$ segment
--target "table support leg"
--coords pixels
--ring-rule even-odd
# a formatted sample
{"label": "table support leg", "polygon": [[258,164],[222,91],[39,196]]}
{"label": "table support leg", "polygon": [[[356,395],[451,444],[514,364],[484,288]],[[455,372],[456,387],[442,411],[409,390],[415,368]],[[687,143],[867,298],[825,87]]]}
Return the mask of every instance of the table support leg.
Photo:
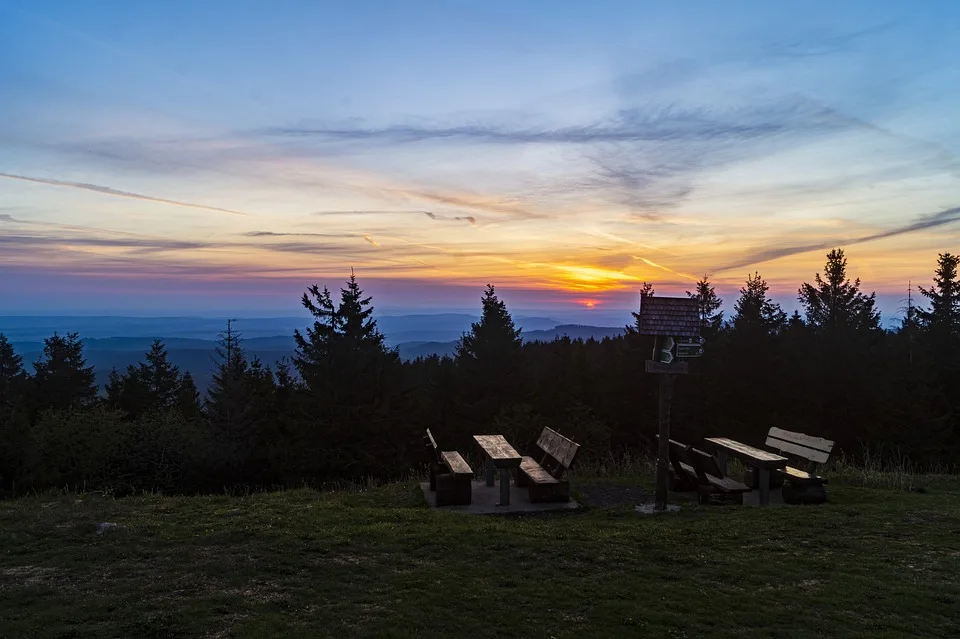
{"label": "table support leg", "polygon": [[500,468],[500,506],[510,506],[510,468]]}
{"label": "table support leg", "polygon": [[495,468],[492,459],[488,459],[486,463],[486,486],[493,487],[495,483]]}
{"label": "table support leg", "polygon": [[759,471],[760,493],[760,505],[768,505],[770,498],[770,470],[767,468],[760,468]]}

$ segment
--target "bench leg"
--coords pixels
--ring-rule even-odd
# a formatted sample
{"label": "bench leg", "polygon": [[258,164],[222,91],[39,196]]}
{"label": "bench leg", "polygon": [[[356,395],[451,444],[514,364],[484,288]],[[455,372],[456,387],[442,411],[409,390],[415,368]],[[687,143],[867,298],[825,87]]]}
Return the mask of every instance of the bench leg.
{"label": "bench leg", "polygon": [[768,505],[770,498],[770,470],[767,468],[760,468],[759,471],[760,493],[760,505]]}
{"label": "bench leg", "polygon": [[510,506],[510,472],[509,468],[500,468],[500,506]]}
{"label": "bench leg", "polygon": [[495,468],[492,459],[488,459],[485,466],[486,472],[486,486],[493,487],[495,483]]}

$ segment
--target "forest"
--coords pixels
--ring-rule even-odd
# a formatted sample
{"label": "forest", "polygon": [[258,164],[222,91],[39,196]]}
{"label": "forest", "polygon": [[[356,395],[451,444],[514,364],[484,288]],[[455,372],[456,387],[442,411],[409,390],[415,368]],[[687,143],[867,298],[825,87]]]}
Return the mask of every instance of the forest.
{"label": "forest", "polygon": [[[309,328],[295,332],[296,354],[291,360],[266,364],[246,354],[242,337],[229,322],[220,336],[214,382],[202,398],[190,376],[169,363],[163,343],[157,340],[139,365],[112,371],[103,390],[97,387],[77,333],[50,336],[31,372],[5,336],[0,336],[0,493],[8,496],[55,487],[128,494],[140,490],[179,493],[255,490],[408,476],[426,463],[423,434],[428,426],[445,447],[471,451],[471,434],[497,432],[527,451],[545,424],[582,443],[581,459],[598,461],[652,454],[657,422],[657,379],[643,371],[653,342],[628,325],[625,335],[602,339],[523,342],[507,308],[492,285],[482,294],[482,317],[461,337],[454,357],[431,356],[407,362],[385,344],[374,317],[374,306],[352,274],[338,295],[314,285],[303,294],[302,303],[315,319]],[[882,329],[874,294],[862,291],[859,279],[851,279],[842,249],[828,253],[823,270],[796,292],[803,311],[789,316],[768,296],[769,286],[758,272],[746,279],[732,308],[725,309],[706,276],[687,295],[698,299],[705,353],[677,385],[672,415],[675,436],[689,442],[717,434],[760,445],[770,425],[836,440],[840,453],[853,460],[871,456],[923,468],[954,469],[960,461],[960,255],[940,253],[929,288],[920,286],[917,306],[908,306],[895,329]],[[645,283],[641,295],[656,295],[653,285]]]}

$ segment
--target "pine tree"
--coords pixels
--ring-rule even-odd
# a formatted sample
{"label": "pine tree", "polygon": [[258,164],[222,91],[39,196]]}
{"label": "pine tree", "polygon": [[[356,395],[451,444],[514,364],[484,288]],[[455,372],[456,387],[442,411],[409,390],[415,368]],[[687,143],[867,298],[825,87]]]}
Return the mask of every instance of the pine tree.
{"label": "pine tree", "polygon": [[[364,295],[353,272],[341,291],[339,304],[335,305],[329,291],[313,285],[302,298],[303,305],[314,317],[314,324],[303,333],[296,331],[294,336],[297,347],[294,363],[307,393],[302,410],[309,415],[297,425],[303,472],[315,476],[333,473],[353,476],[378,470],[378,456],[396,457],[396,451],[402,444],[392,439],[404,437],[397,421],[399,412],[393,402],[399,401],[398,388],[401,376],[401,362],[396,350],[388,348],[373,316],[372,298]],[[284,385],[292,381],[285,376]],[[387,452],[392,445],[394,453]]]}
{"label": "pine tree", "polygon": [[315,284],[302,296],[302,304],[315,318],[313,325],[303,333],[298,330],[293,333],[297,348],[294,364],[305,384],[317,398],[348,403],[378,401],[385,379],[386,370],[399,365],[399,356],[395,350],[388,348],[373,316],[372,298],[364,295],[352,271],[350,278],[342,289],[339,305],[335,305],[327,288],[320,290]]}
{"label": "pine tree", "polygon": [[835,249],[828,253],[823,278],[818,272],[815,276],[815,284],[804,283],[798,291],[798,298],[806,311],[806,324],[815,331],[829,333],[836,335],[868,334],[880,331],[880,314],[875,305],[875,292],[868,295],[861,292],[859,278],[851,282],[846,275],[847,260],[842,249]]}
{"label": "pine tree", "polygon": [[[164,412],[180,408],[184,379],[177,367],[169,362],[166,349],[162,341],[157,339],[152,344],[143,361],[136,366],[128,366],[126,373],[122,375],[112,369],[105,387],[107,404],[121,410],[133,420],[148,412]],[[194,394],[196,390],[191,377],[190,382]]]}
{"label": "pine tree", "polygon": [[701,334],[708,338],[717,335],[722,328],[723,318],[723,313],[718,311],[722,306],[722,302],[716,293],[713,285],[709,283],[708,276],[704,275],[702,279],[698,281],[695,292],[686,291],[688,298],[697,298],[701,325]]}
{"label": "pine tree", "polygon": [[0,333],[0,411],[7,409],[12,409],[16,406],[22,406],[25,402],[25,397],[27,377],[22,364],[22,357],[15,352],[12,345],[4,334]]}
{"label": "pine tree", "polygon": [[83,354],[83,346],[77,333],[68,333],[64,336],[55,333],[52,337],[45,339],[42,357],[34,363],[35,370],[34,381],[35,402],[38,409],[63,409],[87,407],[96,403],[98,391],[93,367],[87,367]]}
{"label": "pine tree", "polygon": [[517,329],[503,301],[498,298],[493,285],[488,284],[482,302],[482,315],[480,321],[472,324],[470,331],[462,336],[456,347],[456,359],[459,364],[476,363],[485,368],[496,368],[498,362],[505,363],[514,361],[522,346],[521,329]]}
{"label": "pine tree", "polygon": [[177,394],[177,408],[180,414],[189,421],[197,421],[202,415],[200,395],[192,375],[189,371],[185,371],[181,378]]}
{"label": "pine tree", "polygon": [[780,306],[771,300],[767,294],[769,286],[758,273],[747,277],[746,285],[740,289],[740,295],[734,305],[734,314],[732,320],[732,328],[735,334],[756,338],[762,336],[775,336],[781,333],[787,326],[787,316]]}
{"label": "pine tree", "polygon": [[918,320],[924,331],[935,341],[941,341],[944,348],[949,348],[949,342],[960,337],[960,283],[957,273],[960,257],[947,252],[939,254],[937,269],[935,273],[933,286],[929,288],[919,287],[921,294],[930,301],[930,309],[916,309]]}
{"label": "pine tree", "polygon": [[482,315],[479,321],[472,324],[469,332],[463,334],[456,347],[455,361],[463,391],[461,396],[467,403],[465,418],[466,423],[487,424],[504,410],[508,410],[512,402],[519,400],[522,394],[521,361],[522,344],[521,330],[516,328],[504,302],[498,298],[493,285],[488,285],[482,299]]}
{"label": "pine tree", "polygon": [[0,489],[12,486],[21,473],[23,460],[26,453],[29,422],[26,415],[28,377],[22,366],[22,357],[15,352],[12,345],[4,335],[0,332]]}
{"label": "pine tree", "polygon": [[247,400],[249,363],[242,345],[242,335],[233,329],[233,320],[228,320],[226,330],[220,334],[215,352],[215,363],[216,367],[206,399],[206,412],[211,421],[227,426],[243,419],[248,408]]}

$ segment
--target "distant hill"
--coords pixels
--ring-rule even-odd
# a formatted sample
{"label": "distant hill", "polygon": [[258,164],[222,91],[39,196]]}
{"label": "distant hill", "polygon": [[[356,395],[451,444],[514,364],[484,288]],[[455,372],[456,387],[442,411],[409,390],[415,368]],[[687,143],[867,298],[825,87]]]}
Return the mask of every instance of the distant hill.
{"label": "distant hill", "polygon": [[[42,339],[56,332],[76,331],[82,336],[88,365],[95,366],[98,384],[104,384],[112,368],[122,370],[139,362],[155,338],[163,339],[172,363],[193,375],[201,391],[206,389],[212,378],[217,335],[225,325],[226,320],[194,318],[58,317],[54,318],[0,317],[0,331],[9,337],[31,371],[42,350]],[[431,355],[454,356],[457,341],[478,318],[470,315],[449,313],[434,315],[385,316],[378,318],[378,324],[389,346],[397,348],[402,358],[408,360]],[[306,326],[310,320],[298,318],[256,318],[237,320],[236,327],[244,336],[243,344],[251,358],[258,357],[264,365],[272,366],[281,358],[292,358],[296,349],[292,331]],[[522,336],[525,341],[551,341],[560,336],[583,339],[611,337],[622,334],[622,328],[561,324],[544,317],[521,317],[515,322],[523,328]]]}

